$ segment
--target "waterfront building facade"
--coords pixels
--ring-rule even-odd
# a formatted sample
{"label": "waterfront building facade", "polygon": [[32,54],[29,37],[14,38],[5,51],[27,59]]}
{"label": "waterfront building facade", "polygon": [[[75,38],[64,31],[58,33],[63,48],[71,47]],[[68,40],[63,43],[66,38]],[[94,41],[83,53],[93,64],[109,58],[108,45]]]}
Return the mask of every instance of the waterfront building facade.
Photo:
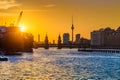
{"label": "waterfront building facade", "polygon": [[63,36],[63,44],[69,44],[70,41],[70,37],[69,33],[64,33]]}
{"label": "waterfront building facade", "polygon": [[91,32],[91,47],[102,48],[120,48],[120,27],[116,30],[112,29],[108,27],[109,28],[102,29],[95,31]]}

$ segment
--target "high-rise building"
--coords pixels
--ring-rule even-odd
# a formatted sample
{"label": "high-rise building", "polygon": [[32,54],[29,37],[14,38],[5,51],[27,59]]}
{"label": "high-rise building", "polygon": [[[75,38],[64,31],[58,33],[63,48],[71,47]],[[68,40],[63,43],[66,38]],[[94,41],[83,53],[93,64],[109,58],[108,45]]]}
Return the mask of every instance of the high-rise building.
{"label": "high-rise building", "polygon": [[80,41],[80,34],[76,34],[76,39],[75,43],[79,43]]}
{"label": "high-rise building", "polygon": [[70,42],[69,38],[69,36],[70,38],[69,33],[64,33],[63,36],[63,44],[69,44],[69,40]]}

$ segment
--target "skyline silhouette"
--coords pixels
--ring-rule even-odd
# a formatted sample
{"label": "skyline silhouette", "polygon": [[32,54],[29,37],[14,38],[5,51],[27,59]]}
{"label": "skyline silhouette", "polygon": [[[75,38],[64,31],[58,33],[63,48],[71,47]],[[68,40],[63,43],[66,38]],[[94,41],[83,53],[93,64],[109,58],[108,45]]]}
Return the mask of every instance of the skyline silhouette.
{"label": "skyline silhouette", "polygon": [[[61,36],[64,32],[71,33],[71,17],[73,14],[74,18],[74,25],[75,27],[74,34],[80,33],[82,38],[83,37],[90,39],[90,32],[94,30],[96,30],[100,28],[110,27],[116,29],[120,26],[119,20],[120,22],[120,15],[119,17],[120,11],[120,4],[119,6],[120,1],[118,0],[111,0],[107,1],[101,0],[58,0],[34,0],[34,2],[31,0],[3,0],[1,1],[0,2],[0,23],[1,25],[5,25],[6,24],[8,26],[12,23],[16,22],[17,19],[19,15],[18,15],[20,11],[22,11],[24,12],[20,23],[20,26],[24,26],[26,32],[31,32],[34,36],[35,40],[37,40],[37,37],[39,33],[41,36],[41,40],[44,41],[44,37],[47,31],[49,38],[51,43],[54,40],[58,41],[57,40],[57,38],[60,32]],[[70,36],[72,36],[71,34]]]}

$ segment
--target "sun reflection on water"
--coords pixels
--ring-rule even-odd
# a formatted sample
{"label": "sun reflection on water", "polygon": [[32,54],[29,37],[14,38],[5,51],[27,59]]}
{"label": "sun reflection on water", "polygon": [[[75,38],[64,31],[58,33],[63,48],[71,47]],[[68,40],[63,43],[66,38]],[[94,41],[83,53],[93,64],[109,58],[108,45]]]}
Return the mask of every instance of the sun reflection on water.
{"label": "sun reflection on water", "polygon": [[[115,80],[120,79],[120,74],[119,76],[120,70],[120,62],[117,61],[120,61],[120,54],[114,55],[112,54],[104,55],[100,53],[99,52],[96,56],[96,53],[92,54],[91,52],[91,55],[87,53],[81,53],[76,51],[78,50],[67,50],[69,49],[63,50],[65,49],[61,50],[54,49],[46,50],[42,49],[41,49],[34,50],[34,53],[29,53],[31,54],[26,53],[22,54],[24,55],[22,56],[9,57],[10,61],[6,62],[0,62],[0,80],[39,80],[86,80],[90,79],[99,80]],[[13,58],[17,58],[18,59],[13,59]],[[114,58],[112,58],[113,56]]]}

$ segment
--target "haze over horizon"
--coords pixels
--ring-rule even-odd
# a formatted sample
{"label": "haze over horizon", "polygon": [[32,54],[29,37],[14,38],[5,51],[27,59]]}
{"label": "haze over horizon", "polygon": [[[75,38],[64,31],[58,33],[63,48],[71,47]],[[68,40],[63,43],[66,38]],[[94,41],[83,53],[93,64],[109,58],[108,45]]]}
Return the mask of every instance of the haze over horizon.
{"label": "haze over horizon", "polygon": [[26,30],[26,32],[30,32],[35,36],[35,40],[37,40],[37,36],[39,33],[42,41],[43,41],[45,37],[45,36],[47,32],[50,41],[52,42],[52,40],[57,40],[59,33],[62,37],[62,34],[67,32],[70,33],[70,37],[71,35],[72,17],[73,15],[74,19],[74,26],[75,28],[74,33],[74,37],[76,33],[80,33],[82,37],[88,38],[89,40],[90,36],[90,32],[94,30],[99,30],[97,29],[109,27],[116,29],[120,26],[120,0],[0,0],[0,25],[4,25],[6,21],[6,25],[16,22],[17,19],[19,15],[20,11],[23,11],[23,15],[21,20],[19,24],[25,26]]}

